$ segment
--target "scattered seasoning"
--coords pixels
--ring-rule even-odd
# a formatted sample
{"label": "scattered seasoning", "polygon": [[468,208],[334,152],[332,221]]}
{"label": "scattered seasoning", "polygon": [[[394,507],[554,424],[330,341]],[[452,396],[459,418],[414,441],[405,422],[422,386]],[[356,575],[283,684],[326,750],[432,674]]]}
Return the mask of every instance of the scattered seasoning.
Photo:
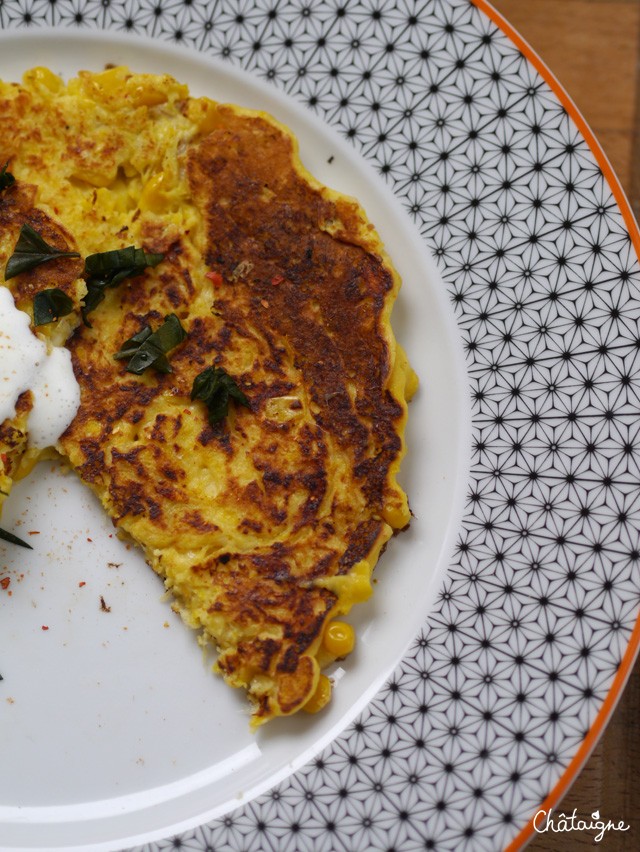
{"label": "scattered seasoning", "polygon": [[79,587],[81,588],[85,586],[86,586],[86,581],[80,581],[78,584]]}
{"label": "scattered seasoning", "polygon": [[281,275],[276,275],[271,279],[271,283],[274,287],[279,285],[284,281],[284,277]]}
{"label": "scattered seasoning", "polygon": [[107,565],[108,568],[118,568],[122,566],[122,563],[108,562]]}
{"label": "scattered seasoning", "polygon": [[205,368],[194,380],[191,393],[191,400],[199,399],[207,406],[209,422],[212,426],[227,417],[230,399],[250,409],[250,404],[245,394],[241,391],[233,378],[222,368],[216,366]]}
{"label": "scattered seasoning", "polygon": [[188,337],[176,314],[171,314],[166,317],[164,323],[154,332],[147,324],[136,334],[125,342],[122,347],[113,357],[118,360],[129,359],[126,367],[126,371],[140,376],[148,367],[153,367],[161,373],[171,373],[172,369],[166,357],[167,353],[176,347]]}
{"label": "scattered seasoning", "polygon": [[41,628],[42,631],[47,631],[49,630],[49,626],[45,625],[42,625]]}
{"label": "scattered seasoning", "polygon": [[211,281],[216,286],[220,286],[223,284],[223,280],[222,276],[219,272],[213,271],[209,271],[205,273],[205,277]]}
{"label": "scattered seasoning", "polygon": [[111,607],[107,605],[103,596],[101,594],[100,599],[100,607],[101,611],[108,613],[111,612]]}
{"label": "scattered seasoning", "polygon": [[7,171],[9,163],[9,161],[7,161],[0,172],[0,191],[5,189],[9,187],[15,183],[15,177],[11,173]]}
{"label": "scattered seasoning", "polygon": [[269,303],[267,300],[263,299],[262,299],[260,303],[265,308],[269,308]]}
{"label": "scattered seasoning", "polygon": [[328,158],[327,162],[330,164],[333,163],[334,159],[334,155],[332,155]]}
{"label": "scattered seasoning", "polygon": [[59,288],[51,288],[40,291],[36,294],[33,301],[33,307],[34,325],[39,326],[51,323],[62,317],[67,315],[73,311],[73,302],[71,298]]}
{"label": "scattered seasoning", "polygon": [[5,267],[5,280],[8,280],[22,273],[29,271],[42,264],[54,259],[68,257],[80,257],[79,253],[59,250],[47,243],[38,232],[25,222],[22,227],[14,250]]}
{"label": "scattered seasoning", "polygon": [[0,586],[3,590],[7,590],[9,588],[10,582],[11,582],[9,577],[5,577],[1,579],[0,580]]}

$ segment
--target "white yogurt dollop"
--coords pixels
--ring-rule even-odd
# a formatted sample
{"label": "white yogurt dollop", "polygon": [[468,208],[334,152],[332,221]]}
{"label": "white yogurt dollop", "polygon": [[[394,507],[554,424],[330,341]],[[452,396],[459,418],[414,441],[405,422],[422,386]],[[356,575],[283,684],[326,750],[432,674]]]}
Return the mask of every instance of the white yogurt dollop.
{"label": "white yogurt dollop", "polygon": [[28,419],[29,446],[38,449],[54,446],[75,416],[80,402],[80,390],[73,372],[70,353],[64,347],[54,347],[48,353],[46,344],[34,335],[30,328],[30,316],[16,308],[11,292],[5,286],[0,286],[0,423],[16,415],[16,403],[21,393],[31,389],[34,397],[34,403]]}

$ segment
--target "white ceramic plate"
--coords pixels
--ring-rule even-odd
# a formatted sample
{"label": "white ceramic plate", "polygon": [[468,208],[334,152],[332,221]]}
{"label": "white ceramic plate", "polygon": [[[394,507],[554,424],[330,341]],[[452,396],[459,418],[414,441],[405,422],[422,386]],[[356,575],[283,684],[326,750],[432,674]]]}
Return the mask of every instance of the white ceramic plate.
{"label": "white ceramic plate", "polygon": [[87,845],[100,841],[110,848],[201,823],[260,793],[302,764],[336,736],[375,693],[416,634],[433,599],[438,568],[444,569],[461,510],[469,457],[469,406],[465,399],[462,351],[435,266],[407,216],[367,164],[316,118],[254,77],[198,55],[121,37],[70,33],[30,34],[4,39],[2,77],[17,80],[36,60],[67,78],[81,69],[100,70],[108,63],[124,64],[139,72],[169,73],[189,85],[192,92],[268,111],[295,130],[305,163],[317,178],[361,199],[396,260],[405,285],[395,315],[397,332],[423,377],[424,388],[413,407],[410,431],[411,461],[404,476],[415,516],[410,531],[393,542],[379,566],[375,599],[354,614],[360,647],[350,660],[329,670],[337,684],[331,708],[320,716],[288,719],[251,734],[246,701],[210,673],[211,659],[203,659],[192,634],[171,611],[157,578],[145,565],[142,555],[118,541],[100,506],[77,479],[46,463],[16,487],[6,508],[4,523],[34,544],[34,553],[3,546],[3,573],[11,579],[11,597],[3,596],[0,624],[5,700],[0,706],[4,764],[21,770],[0,774],[0,836],[14,846]]}
{"label": "white ceramic plate", "polygon": [[[495,849],[526,838],[534,811],[580,766],[618,695],[638,644],[639,534],[637,442],[638,372],[637,230],[605,161],[563,93],[552,89],[546,71],[466,0],[375,5],[371,2],[148,2],[5,2],[0,73],[7,78],[36,63],[66,74],[119,61],[139,70],[171,72],[200,93],[271,111],[299,134],[303,161],[318,178],[361,199],[405,279],[393,323],[422,379],[422,391],[412,404],[404,479],[416,517],[409,532],[394,539],[378,568],[375,599],[354,615],[360,639],[357,653],[336,673],[336,701],[321,717],[283,720],[250,736],[243,701],[209,673],[192,637],[172,615],[157,580],[135,552],[125,550],[76,480],[45,468],[13,493],[2,522],[22,535],[38,529],[36,552],[1,555],[13,594],[0,596],[1,699],[0,844],[3,848],[115,849],[146,842],[154,849]],[[112,611],[100,611],[100,594]]]}

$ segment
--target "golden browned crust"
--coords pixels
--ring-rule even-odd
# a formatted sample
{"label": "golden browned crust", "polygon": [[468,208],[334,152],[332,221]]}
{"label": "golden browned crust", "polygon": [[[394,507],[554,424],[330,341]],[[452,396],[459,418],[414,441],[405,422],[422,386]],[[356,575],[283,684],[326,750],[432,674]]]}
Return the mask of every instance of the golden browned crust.
{"label": "golden browned crust", "polygon": [[[165,253],[163,263],[113,290],[91,316],[92,327],[79,327],[69,344],[82,393],[80,411],[60,443],[73,466],[98,495],[116,524],[143,546],[150,564],[163,576],[183,617],[219,650],[218,667],[232,685],[245,687],[253,701],[255,721],[294,712],[309,702],[318,685],[320,665],[333,656],[321,647],[327,623],[370,594],[370,573],[389,535],[409,522],[406,497],[394,479],[404,450],[405,373],[398,357],[388,318],[399,284],[376,235],[357,203],[317,184],[301,167],[291,134],[267,116],[175,94],[169,98],[179,139],[162,135],[162,142],[136,149],[136,175],[126,187],[139,186],[137,208],[118,203],[121,178],[102,178],[101,193],[112,240],[102,251],[137,241],[148,251]],[[133,375],[112,355],[146,323],[157,328],[167,313],[176,313],[189,337],[169,355],[173,373]],[[235,406],[223,422],[210,426],[203,403],[189,399],[194,379],[205,367],[222,366],[249,399],[249,408]],[[86,75],[81,81],[83,97],[98,98],[102,121],[114,121],[108,158],[120,175],[132,171],[128,137],[121,135],[122,98],[104,94],[107,85]],[[91,228],[73,218],[74,205],[63,194],[55,209],[81,246],[97,250]],[[76,179],[71,191],[82,193],[97,222],[96,190]],[[161,119],[150,112],[135,112],[140,138]],[[153,90],[167,83],[145,77],[146,98],[154,105]],[[74,118],[64,114],[69,136],[61,135],[60,148],[70,147]]]}
{"label": "golden browned crust", "polygon": [[[293,166],[293,139],[263,118],[238,115],[230,108],[220,108],[222,125],[189,152],[188,167],[192,196],[205,215],[207,228],[206,264],[221,274],[223,282],[213,304],[231,331],[257,324],[272,343],[273,374],[282,362],[285,341],[288,360],[296,364],[309,391],[315,422],[353,456],[352,475],[365,486],[369,506],[381,511],[389,464],[401,449],[396,423],[403,414],[399,404],[387,391],[391,358],[382,319],[386,296],[393,288],[392,274],[380,257],[359,246],[363,223],[352,202],[331,200],[309,184]],[[234,271],[248,261],[252,269],[236,277]],[[349,382],[358,390],[353,401],[349,393]]]}

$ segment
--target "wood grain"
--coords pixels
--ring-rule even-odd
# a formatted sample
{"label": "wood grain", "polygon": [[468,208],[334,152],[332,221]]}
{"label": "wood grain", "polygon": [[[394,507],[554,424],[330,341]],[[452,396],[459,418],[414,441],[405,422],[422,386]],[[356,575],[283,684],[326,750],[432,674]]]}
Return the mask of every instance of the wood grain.
{"label": "wood grain", "polygon": [[591,126],[632,201],[640,201],[631,197],[633,185],[633,149],[637,143],[636,133],[638,45],[640,21],[640,2],[635,0],[505,0],[494,0],[493,5],[521,34],[556,76]]}
{"label": "wood grain", "polygon": [[[640,218],[640,104],[639,71],[640,45],[640,0],[493,0],[493,5],[529,43],[564,87],[595,133],[619,178],[635,212],[636,218]],[[602,738],[576,781],[554,812],[571,814],[575,808],[579,816],[588,818],[596,808],[605,820],[624,820],[631,828],[626,833],[609,831],[599,845],[607,852],[640,851],[640,660],[635,666],[627,687]],[[547,834],[534,837],[529,848],[538,852],[570,852],[594,847],[594,832],[572,832],[563,834]]]}

